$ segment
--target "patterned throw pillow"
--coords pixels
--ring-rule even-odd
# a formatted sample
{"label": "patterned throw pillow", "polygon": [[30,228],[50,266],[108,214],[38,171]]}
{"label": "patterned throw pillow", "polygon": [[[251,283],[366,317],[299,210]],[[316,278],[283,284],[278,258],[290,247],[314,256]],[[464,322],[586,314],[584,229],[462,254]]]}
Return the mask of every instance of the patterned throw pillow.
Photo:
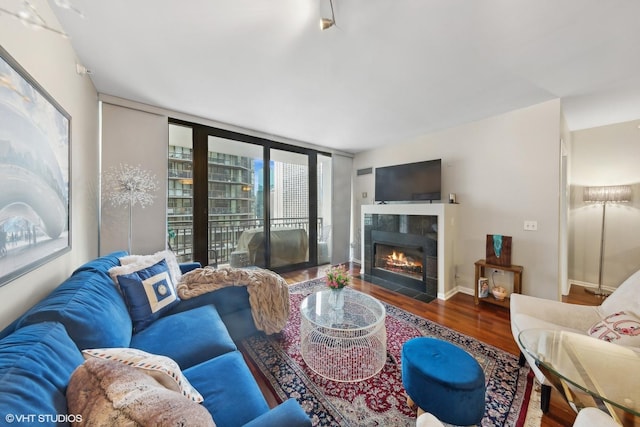
{"label": "patterned throw pillow", "polygon": [[138,264],[130,264],[110,269],[109,273],[119,287],[123,295],[133,323],[133,332],[140,332],[160,317],[164,313],[180,301],[174,286],[165,260],[163,259],[155,264],[145,267]]}
{"label": "patterned throw pillow", "polygon": [[627,346],[640,346],[640,319],[623,311],[619,311],[606,317],[594,325],[588,330],[588,334],[593,337],[617,344]]}
{"label": "patterned throw pillow", "polygon": [[169,357],[147,353],[141,350],[130,348],[103,348],[101,349],[87,349],[83,350],[83,355],[85,359],[94,358],[116,361],[143,371],[151,376],[168,389],[179,392],[184,396],[193,401],[199,403],[204,400],[202,395],[193,387],[182,373],[177,363]]}
{"label": "patterned throw pillow", "polygon": [[129,255],[119,258],[121,266],[132,264],[135,264],[146,267],[155,264],[163,259],[166,261],[174,287],[178,285],[182,277],[182,273],[180,269],[180,265],[176,258],[175,253],[169,250],[165,250],[154,253],[153,255]]}

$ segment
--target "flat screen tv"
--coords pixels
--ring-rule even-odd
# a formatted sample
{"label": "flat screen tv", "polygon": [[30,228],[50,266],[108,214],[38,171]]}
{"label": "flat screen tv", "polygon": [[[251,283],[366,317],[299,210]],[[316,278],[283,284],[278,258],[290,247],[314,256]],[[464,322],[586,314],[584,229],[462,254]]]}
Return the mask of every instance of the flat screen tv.
{"label": "flat screen tv", "polygon": [[413,163],[382,167],[375,168],[375,202],[423,201],[441,200],[441,159],[436,160],[424,161]]}

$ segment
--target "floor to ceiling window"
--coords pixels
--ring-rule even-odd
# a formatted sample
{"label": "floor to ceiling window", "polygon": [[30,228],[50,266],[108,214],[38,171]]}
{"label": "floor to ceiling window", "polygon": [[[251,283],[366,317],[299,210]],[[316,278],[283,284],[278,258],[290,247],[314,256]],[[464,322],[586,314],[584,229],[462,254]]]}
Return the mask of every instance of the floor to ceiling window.
{"label": "floor to ceiling window", "polygon": [[258,266],[280,271],[291,268],[328,263],[330,258],[331,218],[331,158],[328,154],[242,134],[180,121],[170,121],[169,126],[169,151],[168,215],[167,222],[169,244],[182,261],[198,261],[205,265]]}
{"label": "floor to ceiling window", "polygon": [[169,133],[168,166],[167,223],[168,247],[174,251],[180,260],[185,261],[192,259],[193,211],[193,164],[192,160],[193,146],[193,133],[190,127],[169,124]]}

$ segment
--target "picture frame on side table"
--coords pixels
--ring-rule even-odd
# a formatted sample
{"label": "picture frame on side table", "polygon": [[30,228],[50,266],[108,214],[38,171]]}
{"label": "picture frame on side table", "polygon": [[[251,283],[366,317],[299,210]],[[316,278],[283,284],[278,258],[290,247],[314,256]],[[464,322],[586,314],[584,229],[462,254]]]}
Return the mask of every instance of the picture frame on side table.
{"label": "picture frame on side table", "polygon": [[489,283],[489,279],[486,277],[480,277],[478,281],[478,298],[486,298],[489,296],[490,288]]}
{"label": "picture frame on side table", "polygon": [[0,197],[0,286],[46,263],[71,249],[70,185],[71,171],[71,117],[4,48],[0,47],[0,181],[3,187]]}

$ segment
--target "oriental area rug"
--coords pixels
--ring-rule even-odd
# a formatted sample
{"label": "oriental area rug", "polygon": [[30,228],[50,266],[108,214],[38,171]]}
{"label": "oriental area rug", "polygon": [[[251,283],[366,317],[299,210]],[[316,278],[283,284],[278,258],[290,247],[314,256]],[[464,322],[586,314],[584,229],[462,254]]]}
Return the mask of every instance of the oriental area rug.
{"label": "oriental area rug", "polygon": [[407,406],[401,375],[401,350],[403,343],[414,337],[427,336],[445,340],[457,345],[469,352],[482,366],[487,380],[486,405],[482,426],[501,426],[532,427],[540,425],[539,416],[527,416],[527,410],[531,399],[533,378],[528,367],[519,367],[517,357],[487,344],[385,303],[387,338],[387,360],[381,372],[367,380],[351,383],[338,382],[325,379],[308,368],[301,356],[299,335],[300,319],[299,306],[305,296],[326,286],[323,278],[294,284],[290,288],[291,314],[286,327],[281,333],[271,336],[260,334],[247,338],[240,343],[241,351],[251,359],[279,400],[295,398],[311,418],[314,426],[415,426],[416,413]]}

